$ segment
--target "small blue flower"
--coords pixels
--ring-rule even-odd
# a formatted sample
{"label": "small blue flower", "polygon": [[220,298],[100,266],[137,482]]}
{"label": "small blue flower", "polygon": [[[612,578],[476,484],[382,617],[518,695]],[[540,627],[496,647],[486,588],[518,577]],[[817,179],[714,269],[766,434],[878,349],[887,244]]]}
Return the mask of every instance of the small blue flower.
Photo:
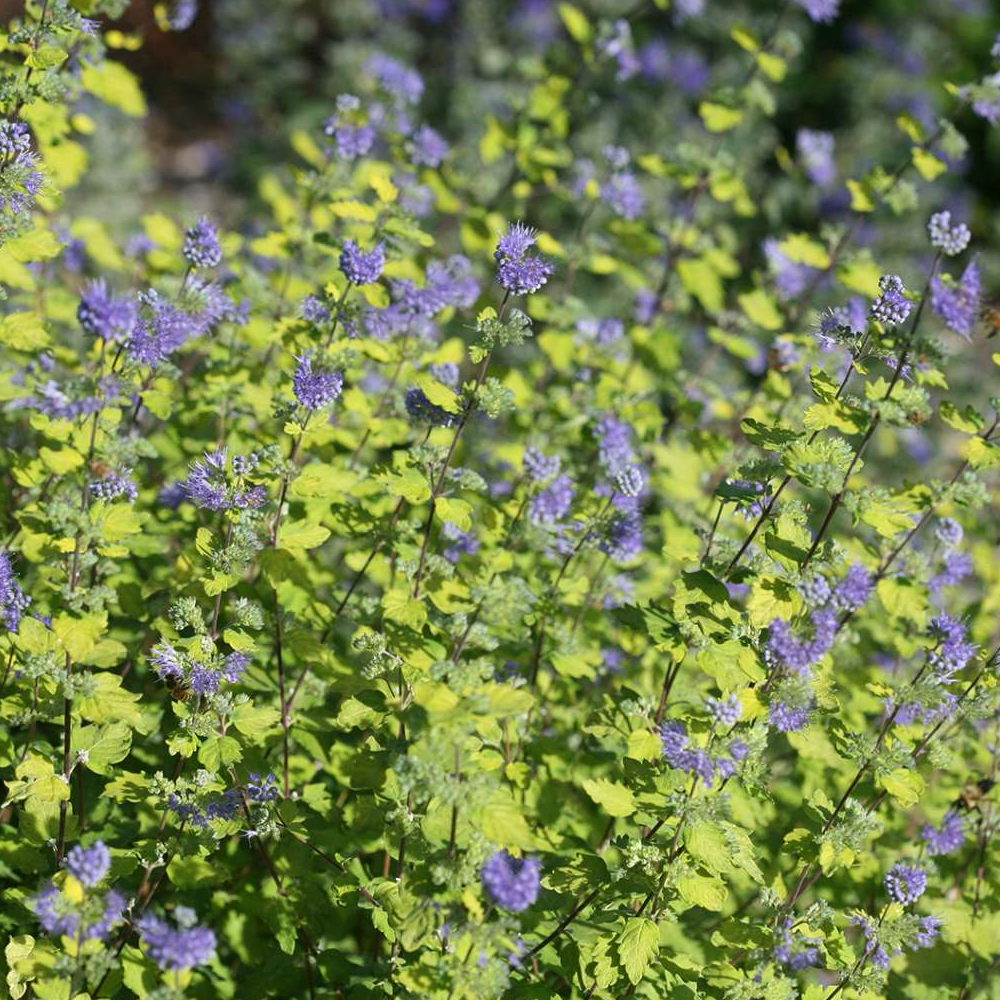
{"label": "small blue flower", "polygon": [[928,879],[926,870],[920,866],[897,863],[887,873],[884,880],[887,892],[892,900],[901,904],[907,905],[916,901],[925,891]]}
{"label": "small blue flower", "polygon": [[365,285],[375,283],[381,275],[385,262],[385,257],[382,243],[378,243],[369,253],[364,253],[353,240],[346,240],[339,258],[340,271],[355,285]]}
{"label": "small blue flower", "polygon": [[110,868],[111,859],[109,850],[102,841],[98,840],[88,848],[78,845],[74,846],[66,856],[66,870],[78,881],[87,888],[91,888],[98,884],[107,874]]}
{"label": "small blue flower", "polygon": [[298,363],[293,378],[293,388],[297,401],[308,410],[313,411],[321,408],[336,400],[341,394],[343,386],[343,377],[340,372],[317,370],[313,368],[311,355],[307,355],[297,358]]}
{"label": "small blue flower", "polygon": [[182,254],[192,268],[210,268],[218,266],[222,259],[222,251],[216,227],[210,223],[206,217],[201,217],[194,225],[186,231]]}

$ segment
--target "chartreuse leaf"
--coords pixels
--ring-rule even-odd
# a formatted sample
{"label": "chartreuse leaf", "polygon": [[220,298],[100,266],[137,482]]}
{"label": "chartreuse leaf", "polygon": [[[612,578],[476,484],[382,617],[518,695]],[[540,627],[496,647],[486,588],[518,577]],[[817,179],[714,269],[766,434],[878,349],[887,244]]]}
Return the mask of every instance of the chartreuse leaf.
{"label": "chartreuse leaf", "polygon": [[633,759],[643,761],[658,759],[662,751],[661,739],[658,735],[647,729],[638,729],[629,734],[627,756]]}
{"label": "chartreuse leaf", "polygon": [[826,248],[821,244],[807,235],[800,233],[790,235],[779,243],[779,249],[792,263],[800,263],[818,269],[827,269],[830,265],[830,256]]}
{"label": "chartreuse leaf", "polygon": [[442,521],[453,523],[460,531],[468,531],[471,526],[472,505],[467,502],[459,499],[443,497],[436,497],[434,506],[437,515]]}
{"label": "chartreuse leaf", "polygon": [[420,375],[416,381],[418,387],[423,391],[430,403],[450,413],[458,413],[460,409],[460,398],[455,391],[429,375]]}
{"label": "chartreuse leaf", "polygon": [[954,404],[946,400],[939,405],[939,414],[944,422],[956,429],[968,434],[978,434],[985,423],[984,419],[972,405],[966,405],[960,412]]}
{"label": "chartreuse leaf", "polygon": [[884,775],[879,776],[877,780],[879,785],[886,790],[893,799],[904,808],[909,808],[917,804],[925,788],[925,783],[918,772],[904,768],[898,768]]}
{"label": "chartreuse leaf", "polygon": [[217,771],[224,767],[228,767],[240,761],[242,757],[242,750],[237,740],[228,736],[211,736],[201,744],[198,753],[198,761],[210,771]]}
{"label": "chartreuse leaf", "polygon": [[677,265],[678,274],[685,289],[700,302],[703,307],[710,312],[715,312],[721,309],[724,303],[724,294],[722,282],[716,269],[704,257],[680,260]]}
{"label": "chartreuse leaf", "polygon": [[102,726],[92,725],[75,727],[72,733],[71,749],[75,753],[85,753],[83,760],[84,766],[98,774],[107,775],[111,773],[110,766],[126,758],[130,750],[132,739],[132,729],[123,722],[113,722]]}
{"label": "chartreuse leaf", "polygon": [[692,858],[702,863],[708,868],[717,873],[726,872],[732,870],[731,852],[724,831],[719,827],[707,821],[700,821],[683,826],[683,841],[686,849]]}
{"label": "chartreuse leaf", "polygon": [[760,289],[738,296],[738,300],[743,311],[752,323],[766,330],[779,330],[783,321],[780,313],[772,296],[765,291]]}
{"label": "chartreuse leaf", "polygon": [[30,753],[15,769],[15,780],[10,782],[7,787],[7,797],[3,805],[33,799],[44,804],[52,804],[69,799],[69,786],[60,774],[56,776],[52,762]]}
{"label": "chartreuse leaf", "polygon": [[382,476],[390,493],[398,497],[402,497],[412,504],[419,504],[429,499],[431,492],[425,476],[416,469],[409,468],[400,473],[387,473]]}
{"label": "chartreuse leaf", "polygon": [[967,439],[962,446],[962,450],[970,465],[974,469],[991,469],[1000,465],[1000,446],[978,436]]}
{"label": "chartreuse leaf", "polygon": [[699,105],[698,112],[707,130],[714,133],[725,132],[737,126],[743,119],[743,110],[712,102],[704,101]]}
{"label": "chartreuse leaf", "polygon": [[250,701],[237,706],[233,711],[232,720],[234,727],[253,743],[258,744],[262,742],[269,733],[273,732],[276,725],[281,719],[280,710],[266,706],[256,706]]}
{"label": "chartreuse leaf", "polygon": [[99,723],[121,722],[134,727],[138,727],[142,720],[142,713],[136,704],[141,696],[122,688],[122,677],[117,674],[104,671],[90,674],[89,680],[94,690],[86,696],[79,699],[78,706],[81,716],[88,721]]}
{"label": "chartreuse leaf", "polygon": [[281,548],[289,550],[306,550],[315,548],[323,544],[330,536],[330,529],[308,520],[285,522],[280,528],[279,541]]}
{"label": "chartreuse leaf", "polygon": [[583,787],[588,796],[610,816],[621,817],[631,815],[636,808],[632,792],[622,784],[605,779],[583,780]]}
{"label": "chartreuse leaf", "polygon": [[636,984],[642,980],[658,951],[660,937],[658,925],[652,920],[644,917],[632,917],[627,920],[618,945],[619,958],[631,983]]}
{"label": "chartreuse leaf", "polygon": [[569,3],[560,3],[558,7],[559,15],[570,36],[582,46],[591,40],[592,30],[587,17],[580,9]]}
{"label": "chartreuse leaf", "polygon": [[83,88],[105,103],[115,107],[131,116],[140,117],[146,115],[146,102],[135,76],[123,64],[110,60],[97,63],[84,62],[80,78]]}
{"label": "chartreuse leaf", "polygon": [[723,909],[728,893],[724,884],[721,880],[691,873],[683,876],[678,880],[677,889],[682,899],[695,906],[714,911],[719,911]]}
{"label": "chartreuse leaf", "polygon": [[947,165],[941,160],[924,148],[919,146],[914,146],[912,150],[912,157],[914,165],[923,179],[931,182],[947,170]]}
{"label": "chartreuse leaf", "polygon": [[80,617],[64,614],[53,617],[52,628],[60,644],[72,662],[81,662],[95,646],[107,627],[107,614],[103,612]]}
{"label": "chartreuse leaf", "polygon": [[528,851],[538,848],[538,840],[528,826],[523,809],[505,792],[497,792],[486,801],[480,813],[479,826],[486,839],[495,845],[513,850]]}
{"label": "chartreuse leaf", "polygon": [[383,611],[386,618],[419,630],[427,620],[427,608],[421,600],[412,597],[409,589],[404,587],[388,591],[383,595],[382,602]]}

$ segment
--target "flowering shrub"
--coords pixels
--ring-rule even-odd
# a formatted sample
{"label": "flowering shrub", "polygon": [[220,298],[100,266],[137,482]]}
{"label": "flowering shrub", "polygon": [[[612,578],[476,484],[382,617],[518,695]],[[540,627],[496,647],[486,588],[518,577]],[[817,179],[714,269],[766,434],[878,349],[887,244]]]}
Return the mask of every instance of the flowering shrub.
{"label": "flowering shrub", "polygon": [[[997,997],[1000,980],[1000,820],[993,804],[1000,752],[996,471],[1000,464],[1000,398],[989,291],[997,260],[993,209],[975,194],[1000,116],[1000,52],[975,17],[912,26],[854,17],[838,0],[708,5],[701,0],[583,3],[340,2],[333,90],[303,99],[292,116],[260,114],[259,145],[279,160],[253,167],[256,196],[161,204],[131,213],[124,193],[149,167],[122,158],[101,182],[106,146],[147,112],[141,85],[120,58],[143,41],[121,27],[128,0],[32,0],[5,27],[0,93],[0,404],[3,420],[0,586],[0,850],[7,991],[14,998],[208,997],[655,998]],[[244,86],[246,107],[269,110],[310,4],[157,4],[160,31],[260,17],[260,78]],[[806,73],[837,79],[828,120],[799,100]],[[233,29],[222,73],[239,83],[253,46]],[[451,61],[417,54],[444,31]],[[232,123],[233,149],[246,150],[253,128]],[[126,199],[113,213],[100,191]]]}

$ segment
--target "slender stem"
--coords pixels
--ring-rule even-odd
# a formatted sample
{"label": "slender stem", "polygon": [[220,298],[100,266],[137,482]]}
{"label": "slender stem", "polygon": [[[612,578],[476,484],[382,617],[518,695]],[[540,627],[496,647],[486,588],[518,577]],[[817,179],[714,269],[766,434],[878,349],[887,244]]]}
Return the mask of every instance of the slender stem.
{"label": "slender stem", "polygon": [[417,568],[413,588],[413,598],[419,597],[421,582],[424,571],[429,539],[436,512],[435,502],[442,492],[446,475],[460,439],[470,417],[477,407],[479,391],[485,379],[492,356],[492,350],[483,359],[468,404],[465,408],[457,425],[442,467],[433,485],[429,502],[429,512],[425,523]]}
{"label": "slender stem", "polygon": [[[319,857],[326,863],[343,874],[350,874],[349,868],[316,846],[306,838],[300,835],[289,826],[277,811],[274,816],[292,837]],[[382,904],[364,887],[359,885],[358,890],[360,895],[377,908],[381,908]]]}
{"label": "slender stem", "polygon": [[[485,594],[477,603],[472,615],[468,619],[464,630],[449,654],[449,658],[452,662],[456,662],[464,649],[470,634],[478,619],[483,609],[486,598]],[[505,549],[513,534],[514,529],[527,505],[531,491],[527,491],[520,505],[505,534],[503,546]],[[499,574],[495,570],[491,575],[486,587],[487,594]]]}
{"label": "slender stem", "polygon": [[276,589],[273,593],[273,608],[275,623],[275,655],[278,669],[279,701],[281,713],[283,794],[285,799],[289,798],[290,794],[289,761],[289,717],[288,702],[286,698],[286,681],[283,655],[282,616]]}
{"label": "slender stem", "polygon": [[724,501],[720,500],[714,521],[707,540],[706,549],[702,559],[702,563],[707,562],[710,556],[712,547],[717,530],[720,522],[724,507]]}
{"label": "slender stem", "polygon": [[[805,570],[819,546],[836,512],[839,508],[845,495],[850,478],[859,462],[881,419],[881,410],[874,413],[845,474],[840,489],[832,498],[822,523],[800,569]],[[896,385],[901,378],[912,349],[916,333],[928,299],[930,286],[941,259],[942,251],[938,249],[927,277],[909,330],[904,342],[904,348],[897,362],[893,376],[883,396],[882,402],[888,402]]]}
{"label": "slender stem", "polygon": [[[457,796],[452,807],[448,853],[450,858],[454,859],[456,849],[458,814],[459,808],[458,804],[459,800]],[[455,767],[453,775],[456,785],[456,794],[460,787],[461,775],[461,746],[456,742],[454,754],[454,763]]]}
{"label": "slender stem", "polygon": [[668,666],[661,691],[659,703],[654,721],[655,726],[659,727],[662,722],[666,709],[670,692],[680,670],[681,662],[677,661]]}
{"label": "slender stem", "polygon": [[284,505],[292,471],[300,449],[302,441],[313,411],[307,411],[301,430],[294,441],[289,453],[288,464],[291,468],[282,477],[274,523],[272,527],[270,543],[272,548],[277,547],[279,529],[283,515]]}
{"label": "slender stem", "polygon": [[324,344],[324,351],[329,349],[332,342],[341,318],[342,310],[349,292],[352,287],[352,283],[349,279],[342,293],[335,305],[335,311],[330,331]]}

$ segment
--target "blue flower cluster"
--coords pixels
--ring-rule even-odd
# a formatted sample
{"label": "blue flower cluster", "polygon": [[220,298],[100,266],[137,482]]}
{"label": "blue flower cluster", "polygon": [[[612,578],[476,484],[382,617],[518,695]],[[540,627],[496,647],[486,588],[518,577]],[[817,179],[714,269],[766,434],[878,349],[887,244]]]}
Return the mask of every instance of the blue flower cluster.
{"label": "blue flower cluster", "polygon": [[510,225],[505,233],[500,236],[494,255],[498,265],[496,280],[509,294],[522,295],[537,292],[554,272],[554,266],[538,255],[530,252],[537,239],[537,231],[517,221]]}
{"label": "blue flower cluster", "polygon": [[0,617],[8,631],[17,632],[23,614],[31,603],[31,598],[24,593],[14,574],[13,568],[9,555],[4,551],[0,551]]}
{"label": "blue flower cluster", "polygon": [[149,914],[144,915],[134,922],[140,934],[143,946],[147,954],[161,969],[173,971],[190,969],[211,961],[216,951],[216,936],[210,928],[197,924],[195,914],[188,907],[176,907],[174,911],[177,926],[173,927],[163,919]]}
{"label": "blue flower cluster", "polygon": [[515,912],[524,911],[534,904],[540,891],[541,864],[536,858],[528,857],[515,858],[508,851],[503,850],[494,854],[484,863],[481,873],[482,884],[490,898],[498,907]]}
{"label": "blue flower cluster", "polygon": [[[247,477],[258,468],[258,459],[254,453],[246,457],[235,456],[229,461],[227,448],[222,446],[207,454],[193,465],[184,486],[185,498],[197,506],[209,510],[218,511],[232,509],[252,509],[261,507],[267,501],[267,491],[263,485],[249,483]],[[229,474],[230,467],[233,474],[232,479]]]}
{"label": "blue flower cluster", "polygon": [[734,739],[729,742],[726,753],[713,756],[708,748],[699,748],[691,745],[687,728],[681,721],[671,720],[661,725],[660,734],[663,757],[671,768],[686,772],[701,780],[706,787],[712,787],[717,776],[724,780],[736,773],[737,764],[747,756],[748,747],[742,740]]}
{"label": "blue flower cluster", "polygon": [[223,682],[233,684],[240,681],[249,663],[248,657],[242,653],[234,651],[224,655],[215,654],[207,663],[175,649],[169,642],[161,641],[150,650],[149,659],[160,679],[169,680],[186,686],[196,695],[202,697],[215,694]]}

